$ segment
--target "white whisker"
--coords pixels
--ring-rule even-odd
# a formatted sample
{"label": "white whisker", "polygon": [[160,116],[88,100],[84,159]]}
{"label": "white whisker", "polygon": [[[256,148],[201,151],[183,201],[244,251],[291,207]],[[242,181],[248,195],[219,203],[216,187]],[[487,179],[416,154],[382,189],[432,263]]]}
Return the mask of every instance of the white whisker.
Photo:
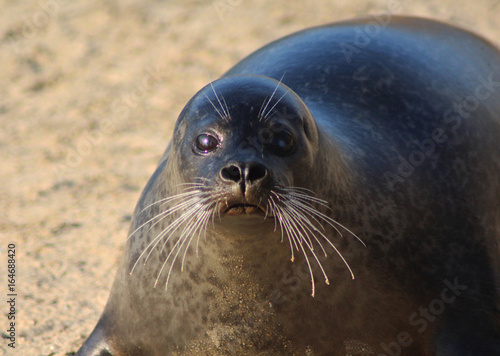
{"label": "white whisker", "polygon": [[[204,221],[205,221],[207,216],[209,216],[210,213],[207,209],[200,214],[198,214],[195,224],[192,227],[189,240],[184,252],[182,259],[181,266],[181,273],[184,269],[184,264],[186,255],[190,244],[196,233],[203,225]],[[198,249],[196,249],[196,254],[198,254]],[[199,232],[198,235],[199,237]]]}
{"label": "white whisker", "polygon": [[[168,227],[155,237],[142,252],[134,264],[130,274],[132,274],[136,267],[138,263],[146,252],[149,250],[149,252],[146,257],[144,261],[144,265],[145,265],[151,254],[158,244],[169,231],[173,231],[165,241],[162,248],[162,251],[165,245],[169,240],[171,236],[175,231],[182,223],[185,219],[185,215],[191,213],[192,208],[187,208],[191,210],[189,210],[176,219],[175,219],[173,223],[169,224]],[[191,199],[185,203],[187,203],[189,207],[193,206],[197,203],[196,199]]]}
{"label": "white whisker", "polygon": [[210,103],[215,110],[218,114],[220,118],[224,121],[225,121],[224,115],[222,115],[222,114],[219,110],[210,99],[206,94],[207,93],[203,93],[206,98]]}
{"label": "white whisker", "polygon": [[[215,229],[215,218],[222,219],[221,212],[225,201],[227,206],[227,192],[223,190],[210,189],[210,183],[206,178],[198,177],[195,182],[184,183],[178,185],[184,188],[181,192],[159,200],[145,207],[141,212],[154,206],[158,206],[161,211],[143,223],[130,234],[129,238],[149,224],[148,234],[160,223],[164,224],[168,217],[168,222],[154,238],[148,243],[135,262],[130,273],[132,274],[141,260],[145,266],[154,251],[160,255],[169,245],[168,252],[160,267],[154,283],[155,288],[166,271],[165,290],[167,290],[177,259],[181,257],[179,271],[183,272],[186,264],[188,250],[196,239],[196,254],[198,258],[200,241],[203,233],[205,240],[210,220]],[[325,284],[329,284],[329,279],[326,271],[321,261],[318,257],[317,251],[321,251],[324,256],[328,256],[325,244],[331,247],[345,265],[354,279],[354,274],[347,261],[335,245],[327,235],[325,227],[327,225],[342,237],[341,229],[348,232],[364,245],[360,238],[333,218],[323,212],[326,209],[331,211],[328,202],[316,196],[314,192],[305,188],[279,185],[271,189],[267,197],[261,196],[258,205],[265,205],[265,219],[271,216],[274,220],[274,230],[280,229],[282,243],[287,237],[290,250],[290,257],[292,262],[296,260],[295,252],[302,253],[306,262],[311,280],[311,295],[314,296],[316,291],[311,255],[324,277]],[[219,98],[215,92],[225,116],[227,112]],[[262,114],[268,115],[269,111],[265,105],[262,109]]]}
{"label": "white whisker", "polygon": [[[225,115],[220,117],[225,121],[229,120],[229,112],[227,108],[227,104],[226,103],[226,108],[224,108],[218,95],[215,90],[214,86],[212,81],[210,84],[213,92],[218,102],[221,109],[224,114]],[[223,97],[224,103],[225,101]]]}
{"label": "white whisker", "polygon": [[332,247],[335,252],[340,258],[347,268],[352,278],[354,279],[354,274],[348,263],[338,249],[323,231],[325,231],[325,223],[327,224],[342,237],[342,233],[337,226],[339,226],[365,245],[358,236],[329,216],[318,210],[315,206],[327,209],[331,211],[328,202],[315,196],[315,193],[308,189],[297,187],[287,187],[279,186],[276,191],[271,189],[268,199],[269,208],[273,210],[275,219],[275,227],[279,224],[282,234],[282,242],[283,240],[283,234],[286,234],[290,243],[291,257],[292,263],[294,260],[294,250],[301,251],[303,254],[308,267],[311,279],[312,291],[314,297],[315,291],[314,275],[305,246],[306,246],[318,265],[324,277],[326,284],[329,284],[329,279],[325,270],[314,249],[314,240],[319,246],[326,258],[327,253],[323,245],[325,243]]}
{"label": "white whisker", "polygon": [[287,90],[276,102],[269,110],[265,116],[262,119],[266,120],[268,116],[272,113],[273,110],[277,105],[289,92],[289,90]]}
{"label": "white whisker", "polygon": [[[186,229],[190,226],[189,222],[193,221],[197,216],[196,209],[192,208],[190,211],[183,214],[183,218],[182,222],[187,222],[180,234],[163,263],[156,280],[154,286],[156,287],[157,284],[164,268],[168,262],[173,252],[177,250],[174,257],[172,261],[167,275],[167,279],[165,285],[165,290],[167,290],[168,284],[170,277],[172,269],[179,254],[186,240],[184,237],[187,230]],[[170,239],[173,235],[173,233],[178,227],[183,226],[181,222],[169,236],[166,240],[160,251],[161,252],[164,248],[166,244]],[[182,271],[182,265],[181,268]]]}
{"label": "white whisker", "polygon": [[[267,101],[264,107],[261,107],[261,109],[259,112],[259,121],[266,118],[269,113],[268,111],[266,114],[266,110],[271,101],[280,85],[286,73],[285,71],[277,84],[273,92]],[[273,107],[274,108],[275,104]]]}

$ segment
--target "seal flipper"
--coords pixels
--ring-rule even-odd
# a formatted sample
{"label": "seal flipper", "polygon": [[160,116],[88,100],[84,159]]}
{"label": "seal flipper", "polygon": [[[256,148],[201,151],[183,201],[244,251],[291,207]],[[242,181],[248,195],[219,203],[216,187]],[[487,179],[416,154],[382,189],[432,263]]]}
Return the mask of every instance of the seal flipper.
{"label": "seal flipper", "polygon": [[110,346],[107,342],[105,338],[104,332],[104,328],[100,321],[96,327],[88,338],[82,346],[75,356],[111,356],[115,355],[112,351]]}

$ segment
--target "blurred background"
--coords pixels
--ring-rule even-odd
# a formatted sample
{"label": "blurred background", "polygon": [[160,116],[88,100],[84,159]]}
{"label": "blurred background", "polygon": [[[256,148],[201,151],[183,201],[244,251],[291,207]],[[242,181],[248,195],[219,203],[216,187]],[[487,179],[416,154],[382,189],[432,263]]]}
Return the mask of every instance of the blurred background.
{"label": "blurred background", "polygon": [[500,45],[500,0],[445,0],[440,2],[401,0],[360,1],[356,0],[278,1],[250,0],[180,1],[129,0],[117,1],[22,0],[0,2],[0,267],[2,294],[6,295],[7,243],[16,243],[17,291],[17,346],[15,350],[8,348],[5,331],[7,326],[6,305],[2,306],[0,355],[66,355],[75,352],[92,330],[104,307],[126,237],[135,203],[169,140],[175,120],[184,105],[196,91],[222,74],[240,59],[268,42],[303,28],[355,17],[405,14],[436,18],[471,30]]}

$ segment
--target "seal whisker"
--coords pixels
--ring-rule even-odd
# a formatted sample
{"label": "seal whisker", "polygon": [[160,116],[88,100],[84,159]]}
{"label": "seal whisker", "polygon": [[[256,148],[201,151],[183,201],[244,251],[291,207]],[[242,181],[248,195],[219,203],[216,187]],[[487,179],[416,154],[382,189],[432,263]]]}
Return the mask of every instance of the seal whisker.
{"label": "seal whisker", "polygon": [[257,116],[259,118],[259,122],[261,120],[262,116],[262,112],[269,98],[270,97],[266,97],[262,103]]}
{"label": "seal whisker", "polygon": [[[179,183],[175,186],[203,186],[202,184],[204,183],[200,182],[182,182],[184,183]],[[203,177],[196,177],[195,180],[204,180],[206,181],[209,180]]]}
{"label": "seal whisker", "polygon": [[[306,212],[313,220],[317,222],[321,229],[325,230],[325,228],[316,217],[316,216],[321,213],[317,210],[307,202],[302,202],[299,200],[291,200],[289,204],[293,204],[298,210],[300,207],[301,211],[302,211]],[[342,233],[334,226],[332,226],[341,237],[343,237]],[[324,220],[324,219],[321,215],[317,218]]]}
{"label": "seal whisker", "polygon": [[148,231],[150,231],[152,227],[153,227],[158,223],[160,222],[166,217],[172,213],[171,209],[168,209],[168,210],[161,212],[154,216],[150,219],[145,222],[135,229],[127,238],[127,240],[131,238],[135,233],[145,226],[150,223],[154,220],[159,219],[158,221],[154,223]]}
{"label": "seal whisker", "polygon": [[[278,212],[278,214],[279,220],[278,220],[282,233],[284,229],[284,231],[289,241],[291,254],[291,261],[293,262],[295,259],[294,250],[294,246],[297,251],[299,251],[296,235],[287,218],[283,210],[283,208],[277,205],[276,208]],[[283,242],[283,238],[282,236],[282,240]]]}
{"label": "seal whisker", "polygon": [[[184,238],[186,241],[188,238],[190,236],[185,248],[181,262],[181,272],[185,271],[184,270],[184,264],[187,251],[200,225],[205,217],[207,211],[206,209],[201,212],[196,213],[192,220],[196,220],[192,225],[186,224],[184,229],[179,238],[180,239]],[[175,263],[175,259],[174,261],[171,263]]]}
{"label": "seal whisker", "polygon": [[[130,273],[131,274],[133,273],[138,263],[146,252],[149,250],[149,252],[146,257],[144,264],[145,265],[150,256],[152,252],[158,244],[169,231],[175,227],[174,232],[178,226],[178,221],[182,222],[182,217],[187,213],[184,213],[172,223],[167,226],[162,232],[155,237],[141,253],[134,264],[132,269]],[[190,200],[191,204],[192,205],[188,205],[188,208],[193,205],[194,205],[198,202],[194,198]],[[167,240],[168,242],[168,237]]]}
{"label": "seal whisker", "polygon": [[218,95],[215,90],[214,86],[212,81],[210,84],[213,92],[219,104],[221,109],[224,114],[222,117],[223,120],[228,121],[230,117],[229,118],[229,113],[228,109],[226,112],[227,106],[226,104],[226,108],[224,108]]}
{"label": "seal whisker", "polygon": [[[324,239],[336,252],[342,260],[348,269],[351,275],[352,279],[354,279],[354,275],[352,270],[347,262],[343,256],[338,249],[329,238],[320,231],[316,230],[317,233],[321,235]],[[327,218],[329,218],[329,217],[314,209],[309,209],[309,206],[307,210],[301,210],[305,213],[312,217],[311,213],[321,218],[336,230],[338,231],[338,230],[335,226],[331,224]]]}
{"label": "seal whisker", "polygon": [[[163,251],[166,244],[170,239],[175,231],[188,219],[198,211],[200,210],[200,208],[208,198],[202,199],[204,198],[193,198],[192,203],[185,208],[186,210],[164,230],[161,234],[162,238],[170,231],[172,231],[167,238],[164,243],[160,252]],[[171,229],[176,228],[173,230]]]}
{"label": "seal whisker", "polygon": [[161,215],[161,219],[160,219],[153,224],[148,230],[148,232],[152,230],[154,226],[155,226],[162,221],[167,217],[171,215],[177,211],[185,207],[190,203],[188,202],[194,198],[190,198],[190,199],[177,205],[166,210],[156,215],[155,218],[160,217]]}
{"label": "seal whisker", "polygon": [[166,202],[169,202],[173,200],[181,198],[186,194],[189,194],[185,192],[174,195],[170,196],[169,197],[158,200],[148,205],[142,209],[139,213],[140,214],[146,210],[147,209],[155,205]]}
{"label": "seal whisker", "polygon": [[163,239],[163,238],[168,232],[172,231],[171,233],[164,243],[160,252],[163,251],[165,244],[169,241],[170,237],[175,231],[184,221],[192,212],[196,212],[196,208],[199,203],[198,197],[194,197],[172,208],[173,209],[172,214],[176,211],[181,209],[185,209],[187,210],[172,222],[152,241],[148,245],[145,250],[149,249],[152,244],[156,241],[154,245],[150,250],[144,262],[144,265],[147,261],[151,253],[159,242],[159,239]]}
{"label": "seal whisker", "polygon": [[[285,204],[284,204],[283,208],[283,212],[285,217],[288,221],[289,222],[295,237],[296,237],[300,244],[302,241],[307,244],[310,249],[313,249],[312,241],[307,233],[304,229],[304,226],[297,224],[296,218],[298,214],[294,214],[294,209],[289,206]],[[300,229],[306,233],[305,236],[301,234]]]}
{"label": "seal whisker", "polygon": [[[210,220],[210,216],[212,216],[212,219],[215,214],[215,210],[212,210],[212,212],[210,212],[204,220],[204,221],[198,233],[198,235],[196,245],[196,255],[198,258],[199,242],[201,237],[201,233],[203,230],[204,238],[205,242],[206,240],[206,233],[208,224]],[[215,209],[217,209],[217,207],[218,201],[217,201]]]}
{"label": "seal whisker", "polygon": [[224,121],[225,121],[225,118],[224,117],[211,100],[207,95],[206,93],[203,93],[204,95],[210,103],[214,109],[218,114],[220,118]]}
{"label": "seal whisker", "polygon": [[[309,203],[303,200],[308,200],[317,203],[322,206],[330,210],[332,209],[327,205],[329,203],[322,199],[305,194],[298,193],[294,192],[298,187],[289,188],[291,187],[285,187],[281,189],[289,192],[294,196],[300,201],[302,198],[302,203],[306,206],[311,207]],[[353,232],[345,226],[334,219],[317,210],[317,209],[312,208],[311,211],[314,214],[324,220],[338,232],[342,237],[342,233],[338,230],[336,226],[331,224],[335,224],[339,226],[349,233],[354,237],[361,243],[366,247],[365,242]],[[310,190],[303,188],[299,188],[301,190],[303,189],[315,193]]]}
{"label": "seal whisker", "polygon": [[[316,261],[324,277],[326,285],[329,285],[329,279],[324,269],[322,264],[314,250],[311,244],[305,244],[308,246],[309,250]],[[311,268],[309,268],[310,274],[311,272],[312,294],[313,298],[315,294],[315,285],[314,280],[313,273]],[[322,250],[325,256],[327,256],[326,252],[318,238],[309,229],[309,232],[313,235],[315,239],[318,243]],[[301,219],[305,227],[308,225],[313,226],[311,222],[307,218]],[[352,272],[349,266],[343,257],[338,250],[334,247],[337,252],[341,258],[347,266],[352,276]],[[316,229],[316,230],[327,242],[331,243],[326,236]],[[301,246],[304,255],[306,255],[305,249]],[[309,235],[306,231],[305,234]]]}
{"label": "seal whisker", "polygon": [[[181,263],[181,272],[185,271],[184,270],[185,256],[186,258],[187,251],[190,245],[192,240],[196,234],[197,230],[198,232],[198,239],[197,239],[199,242],[199,238],[201,231],[202,226],[210,215],[210,211],[209,210],[205,210],[200,214],[196,217],[197,219],[192,229],[191,237],[190,238],[188,243],[185,248]],[[196,253],[198,257],[198,246],[197,244]]]}
{"label": "seal whisker", "polygon": [[191,221],[197,217],[196,210],[190,209],[190,211],[185,213],[181,215],[182,220],[180,222],[176,227],[169,235],[162,247],[162,252],[166,244],[170,239],[175,231],[182,225],[182,223],[186,222],[186,225],[174,244],[171,249],[163,263],[155,281],[154,288],[157,284],[164,268],[167,264],[169,260],[171,255],[176,251],[175,255],[169,269],[165,286],[165,290],[167,290],[168,283],[174,263],[182,247],[185,242],[185,238],[183,236],[186,230],[188,220]]}
{"label": "seal whisker", "polygon": [[271,114],[273,110],[277,105],[289,92],[289,90],[287,90],[276,102],[268,111],[263,118],[263,120],[266,120],[270,114]]}
{"label": "seal whisker", "polygon": [[[327,256],[327,254],[323,246],[319,240],[316,236],[313,231],[318,231],[317,227],[313,224],[301,210],[295,207],[291,204],[289,207],[290,213],[293,216],[301,223],[298,224],[303,231],[307,234],[311,234],[318,243],[318,244],[322,250],[325,256]],[[320,224],[317,220],[313,218],[318,224]],[[312,247],[312,243],[311,241],[311,245]]]}
{"label": "seal whisker", "polygon": [[[334,249],[337,254],[341,259],[348,269],[351,275],[351,278],[354,279],[354,274],[351,268],[346,260],[338,249],[329,238],[320,231],[318,230],[316,230],[317,233],[321,235],[326,242]],[[313,213],[317,211],[312,210],[308,210],[304,212],[307,213]]]}
{"label": "seal whisker", "polygon": [[174,263],[176,258],[179,253],[181,248],[179,244],[181,240],[180,237],[175,243],[173,247],[170,251],[163,263],[161,268],[158,274],[154,284],[154,288],[156,288],[164,268],[167,264],[169,259],[173,252],[177,250],[176,254],[173,261],[170,265],[169,271],[168,271],[167,275],[167,279],[165,285],[165,291],[167,291],[168,285],[168,283]]}
{"label": "seal whisker", "polygon": [[[178,203],[178,204],[168,208],[162,213],[168,213],[168,215],[169,215],[174,212],[181,209],[184,206],[191,200],[196,198],[199,194],[199,192],[195,191],[193,192],[191,192],[182,198],[186,199],[185,200],[185,201]],[[161,205],[164,206],[162,205],[167,204],[165,203]]]}
{"label": "seal whisker", "polygon": [[[329,206],[328,207],[328,202],[324,200],[317,197],[306,194],[307,192],[296,191],[295,189],[291,189],[288,187],[284,187],[282,188],[287,194],[287,195],[313,202],[331,210]],[[313,193],[312,191],[308,190],[309,192]]]}
{"label": "seal whisker", "polygon": [[[271,196],[270,198],[269,196],[270,201],[274,202],[273,203],[273,208],[276,213],[277,214],[273,214],[278,218],[276,219],[275,217],[275,231],[277,227],[276,224],[276,220],[279,223],[281,231],[281,242],[285,241],[284,240],[284,232],[282,228],[282,221],[283,217],[280,208],[279,210],[279,205],[275,203]],[[276,192],[272,191],[270,192],[275,195],[279,202],[280,198],[279,196]]]}
{"label": "seal whisker", "polygon": [[285,71],[280,79],[277,84],[274,90],[263,108],[261,106],[261,110],[259,112],[259,117],[258,115],[259,121],[260,121],[267,116],[266,111],[267,108],[275,94],[281,83],[286,73],[286,71]]}
{"label": "seal whisker", "polygon": [[[305,226],[305,227],[309,226],[316,232],[321,235],[321,236],[327,243],[333,247],[336,252],[344,262],[349,270],[353,279],[354,279],[354,275],[349,265],[338,249],[333,244],[327,236],[317,229],[314,225],[305,215],[301,214],[299,218],[302,223],[301,226]],[[316,235],[310,230],[312,229],[306,228],[312,235],[323,251],[326,258],[327,254],[325,249],[324,249],[323,245]],[[297,208],[297,209],[310,216],[310,210],[302,210],[302,208]],[[314,220],[319,223],[315,218]],[[328,279],[326,275],[324,276]]]}
{"label": "seal whisker", "polygon": [[[309,258],[302,244],[300,244],[300,247],[304,256],[304,258],[307,264],[311,279],[311,282],[312,290],[311,294],[314,298],[315,294],[315,285],[313,273],[311,264],[310,263]],[[313,254],[314,256],[314,253]]]}
{"label": "seal whisker", "polygon": [[176,184],[177,187],[184,186],[195,186],[200,188],[204,188],[206,183],[210,183],[210,180],[204,177],[198,176],[194,178],[193,177],[194,182],[184,182]]}
{"label": "seal whisker", "polygon": [[366,245],[363,240],[356,235],[356,234],[346,227],[334,219],[315,209],[311,209],[307,211],[309,211],[326,222],[333,228],[342,236],[341,232],[338,229],[334,224],[341,227],[358,240],[362,245],[366,247]]}
{"label": "seal whisker", "polygon": [[[284,229],[291,242],[294,242],[295,249],[302,251],[306,260],[311,275],[312,291],[312,297],[315,293],[315,289],[313,273],[308,256],[302,243],[303,241],[316,261],[325,279],[325,283],[329,285],[329,279],[314,249],[311,237],[313,237],[322,250],[325,256],[328,256],[323,245],[316,235],[319,234],[334,250],[341,259],[348,269],[353,279],[355,278],[352,270],[346,260],[335,245],[331,242],[327,236],[318,229],[312,221],[316,222],[320,226],[324,229],[318,218],[326,222],[342,236],[340,232],[327,218],[330,218],[313,207],[310,202],[314,202],[324,206],[324,201],[287,188],[282,188],[283,194],[281,197],[277,192],[271,191],[281,202],[282,206],[277,204],[275,209],[279,210],[279,216],[278,221],[282,230]],[[291,248],[292,252],[292,262],[294,261],[293,248]],[[269,201],[274,202],[272,196]]]}
{"label": "seal whisker", "polygon": [[322,232],[318,231],[318,232],[331,247],[332,247],[348,269],[350,273],[352,279],[356,278],[355,277],[353,272],[350,266],[347,261],[342,254],[338,249]]}
{"label": "seal whisker", "polygon": [[[180,207],[182,206],[178,205],[177,206],[166,210],[154,216],[153,217],[142,224],[131,233],[127,238],[127,240],[131,237],[139,230],[146,225],[156,219],[170,215],[172,211],[172,209],[176,210],[182,208]],[[156,202],[143,209],[141,212],[145,210],[147,208],[160,202],[167,200],[171,201],[177,199],[184,198],[191,195],[192,195],[197,192],[190,192],[184,196],[184,194],[183,193],[172,196],[168,198],[163,199]],[[156,225],[160,220],[159,221],[152,226],[152,227]],[[152,230],[150,228],[148,231]],[[173,199],[168,199],[171,198]]]}
{"label": "seal whisker", "polygon": [[[274,201],[271,196],[270,198],[269,196],[268,202],[266,205],[266,215],[267,213],[267,207],[269,206],[270,213],[271,215],[276,216],[276,214],[275,210],[273,206],[274,205]],[[274,227],[274,231],[278,230],[277,229],[277,220],[275,217],[274,221],[275,225]],[[281,231],[281,242],[283,242],[283,231]]]}
{"label": "seal whisker", "polygon": [[[325,230],[325,227],[319,221],[315,216],[316,215],[312,212],[319,212],[315,207],[308,202],[307,201],[303,201],[298,197],[291,196],[289,201],[294,207],[303,209],[301,210],[310,212],[310,214],[308,214],[313,220],[317,222],[321,229]],[[335,228],[336,231],[342,236],[341,232],[337,229]]]}
{"label": "seal whisker", "polygon": [[[281,188],[290,192],[308,193],[311,194],[316,197],[318,195],[312,190],[304,187],[296,186],[285,186],[283,184]],[[306,196],[310,196],[312,195],[308,195]]]}
{"label": "seal whisker", "polygon": [[[166,245],[174,235],[175,231],[184,226],[171,250],[164,261],[155,282],[156,287],[163,270],[175,251],[167,276],[166,290],[173,265],[184,245],[188,242],[184,251],[181,266],[181,271],[183,271],[186,253],[194,237],[198,230],[198,240],[196,250],[197,255],[199,238],[202,230],[206,234],[206,226],[211,214],[207,204],[211,202],[214,197],[209,194],[207,197],[203,197],[202,193],[207,193],[199,189],[194,191],[196,195],[175,207],[175,210],[184,209],[183,213],[166,227],[147,247],[143,252],[139,258],[140,259],[144,252],[149,249],[149,252],[144,262],[146,263],[150,255],[158,244],[160,240],[165,240],[159,252],[163,251]],[[215,195],[216,198],[221,196],[222,192]]]}
{"label": "seal whisker", "polygon": [[[325,270],[321,262],[315,252],[311,249],[310,250],[310,251],[320,269],[322,273],[324,278],[325,284],[330,285],[329,279]],[[311,296],[314,297],[315,295],[315,288],[314,275],[312,269],[313,268],[309,268],[311,280],[312,287],[312,291]],[[302,248],[303,254],[306,255],[306,251]]]}
{"label": "seal whisker", "polygon": [[[316,236],[313,231],[318,231],[318,229],[309,219],[305,214],[309,215],[314,221],[324,229],[320,222],[306,210],[303,209],[299,206],[297,206],[295,201],[291,200],[283,200],[284,204],[289,212],[289,214],[293,217],[298,221],[298,225],[303,232],[308,236],[310,249],[313,249],[313,245],[310,239],[309,234],[311,234],[314,238],[322,250],[325,256],[327,256],[326,252],[323,246],[319,240]],[[306,206],[306,208],[311,208],[313,207]]]}
{"label": "seal whisker", "polygon": [[330,218],[326,220],[331,220],[331,221],[344,229],[357,239],[365,248],[366,246],[366,245],[364,241],[353,232],[342,224],[330,217],[326,216],[328,218]]}
{"label": "seal whisker", "polygon": [[[269,211],[269,207],[270,203],[268,201],[265,205],[265,212],[264,221],[268,216],[269,212],[267,211]],[[276,231],[276,230],[277,229],[273,230]],[[276,224],[276,220],[275,223]],[[276,227],[276,225],[274,226]]]}
{"label": "seal whisker", "polygon": [[[163,269],[170,257],[174,250],[177,250],[170,265],[165,284],[165,291],[169,290],[168,289],[168,285],[175,262],[183,246],[187,240],[187,233],[193,231],[193,225],[189,225],[186,218],[186,225],[180,235],[164,262],[160,271],[158,275],[157,280],[155,283],[155,287]],[[196,219],[199,218],[199,214],[192,214],[191,219],[188,221],[191,222]],[[193,234],[191,234],[191,237],[185,251],[186,253],[188,248],[191,241],[192,241]],[[183,263],[181,263],[181,272],[183,269]],[[185,229],[189,226],[188,230]]]}
{"label": "seal whisker", "polygon": [[[326,285],[329,285],[329,279],[325,271],[321,262],[317,256],[315,252],[311,242],[310,244],[305,243],[309,250],[316,261],[324,277]],[[312,287],[312,294],[313,298],[315,294],[315,288],[314,275],[305,250],[301,243],[301,249],[303,253],[308,264],[311,279]],[[321,247],[324,252],[326,257],[326,252],[317,237],[308,229],[310,232],[303,230],[308,239],[310,240],[309,233],[313,234],[315,239]],[[300,218],[301,222],[303,222],[305,226],[310,225],[310,221],[306,218],[304,219]],[[304,235],[300,234],[300,235],[305,242]],[[299,226],[303,226],[300,223]]]}
{"label": "seal whisker", "polygon": [[[219,198],[216,203],[216,205],[215,210],[217,213],[219,221],[220,219],[221,221],[221,211],[220,207],[221,201]],[[212,225],[214,226],[215,224],[215,212],[212,215]]]}
{"label": "seal whisker", "polygon": [[227,116],[227,120],[229,120],[231,116],[230,117],[229,108],[227,104],[223,95],[221,93],[221,97],[224,104],[225,110]]}

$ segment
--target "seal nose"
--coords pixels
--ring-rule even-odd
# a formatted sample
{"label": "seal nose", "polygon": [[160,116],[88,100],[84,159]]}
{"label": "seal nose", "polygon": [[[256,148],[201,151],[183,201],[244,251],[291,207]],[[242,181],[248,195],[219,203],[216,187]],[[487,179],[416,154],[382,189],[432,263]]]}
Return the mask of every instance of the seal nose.
{"label": "seal nose", "polygon": [[227,183],[237,183],[242,185],[242,191],[245,192],[245,188],[246,186],[263,184],[267,180],[269,176],[268,169],[262,164],[255,162],[250,162],[248,163],[231,164],[225,167],[221,170],[220,175],[223,181]]}

